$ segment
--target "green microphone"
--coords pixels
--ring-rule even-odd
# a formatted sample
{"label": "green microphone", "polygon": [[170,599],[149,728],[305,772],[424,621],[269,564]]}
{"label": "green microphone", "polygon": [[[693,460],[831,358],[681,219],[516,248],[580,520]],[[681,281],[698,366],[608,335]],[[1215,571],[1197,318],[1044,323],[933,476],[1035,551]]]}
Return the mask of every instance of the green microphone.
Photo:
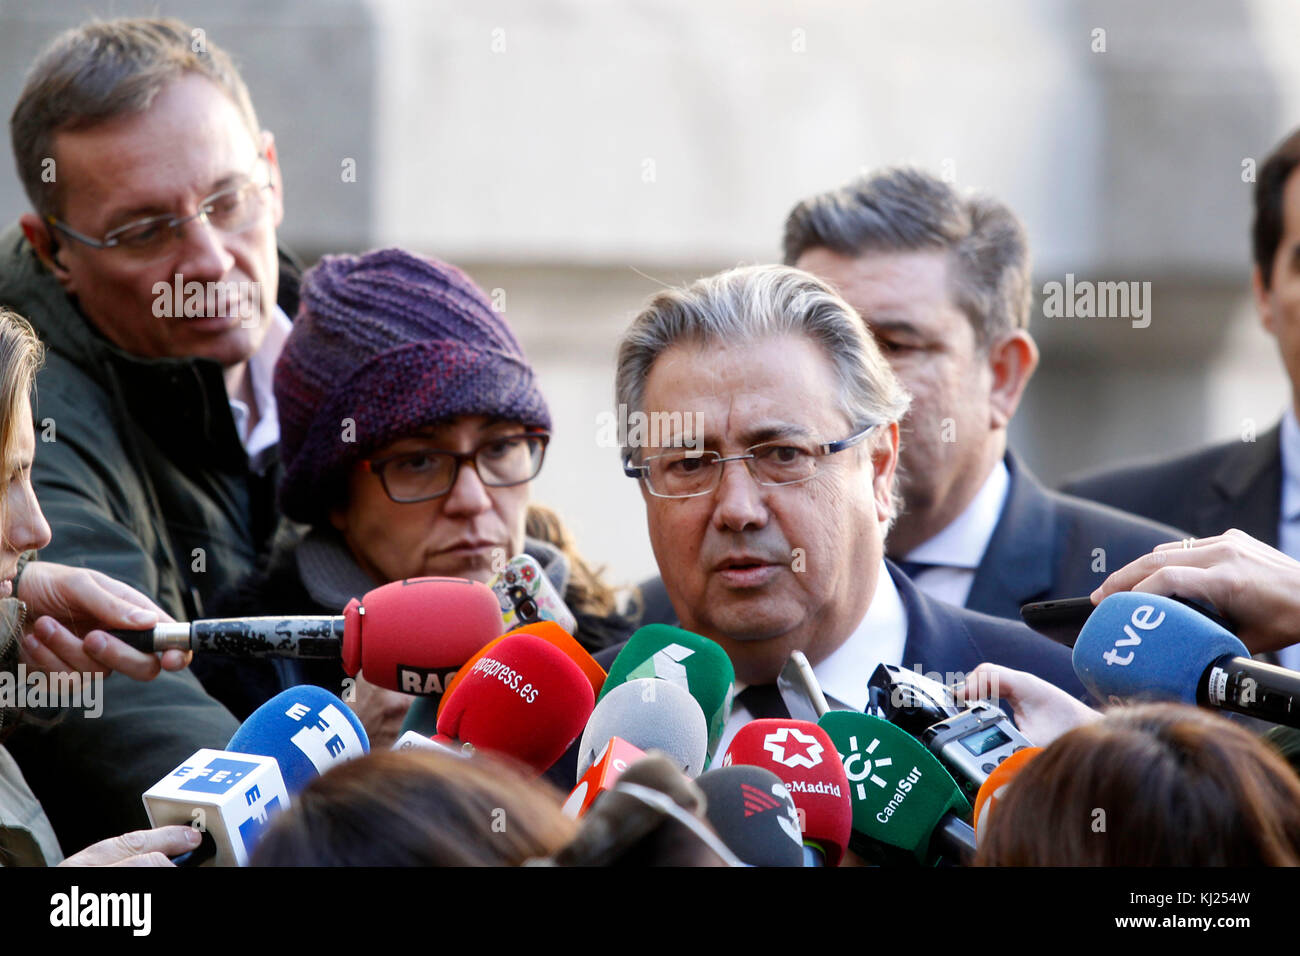
{"label": "green microphone", "polygon": [[641,678],[655,678],[668,681],[687,691],[699,704],[706,718],[708,737],[707,757],[711,762],[732,708],[735,678],[733,666],[728,655],[716,642],[680,628],[657,623],[643,626],[634,633],[612,663],[597,702],[623,683]]}
{"label": "green microphone", "polygon": [[957,782],[936,757],[909,733],[880,718],[847,710],[824,713],[818,723],[834,743],[846,771],[852,808],[852,834],[849,847],[868,861],[892,865],[930,865],[947,855],[965,863],[974,855],[974,830],[961,818],[970,816],[971,809]]}

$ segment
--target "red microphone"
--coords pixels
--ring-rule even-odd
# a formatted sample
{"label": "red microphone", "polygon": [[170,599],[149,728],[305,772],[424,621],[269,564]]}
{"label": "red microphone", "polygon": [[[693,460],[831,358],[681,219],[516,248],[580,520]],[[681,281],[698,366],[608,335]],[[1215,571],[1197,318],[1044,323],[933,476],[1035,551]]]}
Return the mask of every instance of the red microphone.
{"label": "red microphone", "polygon": [[822,728],[811,722],[792,719],[759,719],[744,725],[734,736],[721,765],[750,765],[770,770],[784,782],[795,804],[804,841],[806,865],[820,865],[807,849],[821,852],[827,866],[837,866],[842,859],[852,831],[852,807],[846,774],[834,744]]}
{"label": "red microphone", "polygon": [[369,682],[391,690],[423,696],[441,696],[454,673],[476,652],[499,635],[503,627],[499,603],[494,593],[484,583],[457,578],[427,577],[391,582],[352,600],[344,610],[343,667],[350,676],[362,671]]}
{"label": "red microphone", "polygon": [[584,815],[600,794],[613,788],[626,769],[646,755],[645,751],[615,735],[610,739],[567,799],[561,810],[573,819]]}
{"label": "red microphone", "polygon": [[438,733],[482,749],[504,753],[533,767],[540,774],[554,764],[581,732],[595,705],[591,682],[578,665],[558,647],[537,636],[525,633],[509,636],[465,670],[453,692],[448,694],[437,724]]}

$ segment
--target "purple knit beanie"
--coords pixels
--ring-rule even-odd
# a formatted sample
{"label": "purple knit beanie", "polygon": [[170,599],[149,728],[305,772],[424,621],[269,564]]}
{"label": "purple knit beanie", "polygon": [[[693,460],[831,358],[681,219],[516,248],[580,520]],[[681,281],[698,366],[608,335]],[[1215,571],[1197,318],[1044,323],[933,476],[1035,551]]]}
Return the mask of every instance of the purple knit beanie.
{"label": "purple knit beanie", "polygon": [[295,521],[317,523],[345,492],[347,473],[356,461],[418,429],[461,415],[488,415],[549,429],[552,419],[533,372],[512,332],[469,278],[453,266],[396,249],[384,249],[357,256],[326,256],[302,277],[300,308],[275,369],[274,386],[281,431],[279,502],[282,512]]}

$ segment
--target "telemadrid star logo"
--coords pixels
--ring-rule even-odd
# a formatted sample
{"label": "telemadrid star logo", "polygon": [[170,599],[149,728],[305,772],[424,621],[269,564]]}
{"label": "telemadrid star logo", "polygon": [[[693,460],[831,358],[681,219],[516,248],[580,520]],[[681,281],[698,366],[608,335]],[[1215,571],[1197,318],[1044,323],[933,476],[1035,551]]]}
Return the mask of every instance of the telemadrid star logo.
{"label": "telemadrid star logo", "polygon": [[771,753],[774,761],[790,768],[799,767],[812,768],[821,763],[821,755],[824,749],[814,736],[804,733],[793,727],[783,727],[765,736],[764,749]]}

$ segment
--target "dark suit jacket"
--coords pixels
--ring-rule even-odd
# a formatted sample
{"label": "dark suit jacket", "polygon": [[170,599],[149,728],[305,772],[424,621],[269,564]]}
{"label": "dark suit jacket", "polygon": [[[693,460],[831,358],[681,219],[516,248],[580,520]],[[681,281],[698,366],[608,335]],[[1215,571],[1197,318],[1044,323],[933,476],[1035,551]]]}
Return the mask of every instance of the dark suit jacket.
{"label": "dark suit jacket", "polygon": [[[1021,605],[1035,601],[1086,596],[1104,581],[1107,575],[1153,549],[1158,544],[1186,536],[1177,529],[1045,488],[1010,451],[1005,460],[1011,479],[1002,512],[978,569],[965,605],[968,609],[1019,622]],[[671,622],[676,618],[662,583],[658,577],[641,584],[644,606],[643,623]],[[1093,571],[1095,549],[1104,549],[1104,571]]]}
{"label": "dark suit jacket", "polygon": [[[962,609],[931,598],[919,590],[896,565],[887,561],[886,566],[898,590],[907,618],[907,633],[902,666],[929,674],[938,674],[945,682],[950,674],[967,673],[981,662],[991,662],[1033,673],[1083,700],[1088,700],[1086,692],[1074,674],[1070,650],[1030,630],[1026,625]],[[576,783],[577,749],[575,745],[546,775],[557,785],[571,789]],[[622,648],[622,644],[601,650],[594,658],[607,669]],[[860,678],[865,683],[871,674],[863,673]]]}
{"label": "dark suit jacket", "polygon": [[1194,537],[1214,536],[1235,527],[1276,548],[1281,504],[1282,470],[1279,424],[1250,442],[1233,441],[1199,450],[1174,459],[1123,467],[1068,481],[1063,487],[1067,492],[1186,529]]}

